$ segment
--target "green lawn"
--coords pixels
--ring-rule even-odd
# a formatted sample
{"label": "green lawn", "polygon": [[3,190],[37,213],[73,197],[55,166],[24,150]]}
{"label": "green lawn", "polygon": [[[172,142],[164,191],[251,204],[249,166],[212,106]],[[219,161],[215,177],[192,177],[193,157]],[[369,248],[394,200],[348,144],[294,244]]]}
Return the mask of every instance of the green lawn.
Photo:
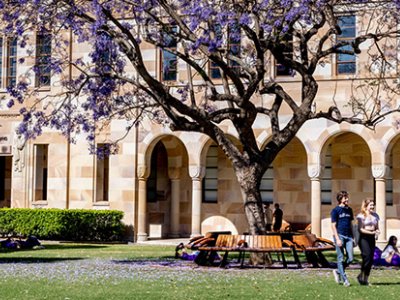
{"label": "green lawn", "polygon": [[[174,246],[114,245],[86,244],[45,244],[46,249],[25,251],[0,251],[0,299],[156,299],[160,300],[171,299],[318,299],[392,299],[398,295],[400,284],[399,271],[394,269],[373,269],[371,279],[372,286],[366,287],[358,285],[355,279],[359,271],[355,266],[348,272],[352,286],[348,288],[335,284],[330,269],[295,269],[293,264],[289,270],[277,268],[249,268],[241,269],[234,267],[226,269],[203,267],[197,267],[192,263],[173,259]],[[334,252],[327,255],[330,260],[334,260]]]}

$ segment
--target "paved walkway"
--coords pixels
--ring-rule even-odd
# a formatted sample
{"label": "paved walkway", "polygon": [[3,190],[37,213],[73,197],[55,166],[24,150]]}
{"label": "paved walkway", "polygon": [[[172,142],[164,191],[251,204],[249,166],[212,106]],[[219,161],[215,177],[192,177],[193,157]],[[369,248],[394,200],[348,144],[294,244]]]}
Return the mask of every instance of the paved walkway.
{"label": "paved walkway", "polygon": [[179,245],[177,244],[182,243],[186,244],[191,239],[189,238],[174,238],[172,239],[152,239],[145,241],[139,241],[136,243],[140,244],[159,245]]}

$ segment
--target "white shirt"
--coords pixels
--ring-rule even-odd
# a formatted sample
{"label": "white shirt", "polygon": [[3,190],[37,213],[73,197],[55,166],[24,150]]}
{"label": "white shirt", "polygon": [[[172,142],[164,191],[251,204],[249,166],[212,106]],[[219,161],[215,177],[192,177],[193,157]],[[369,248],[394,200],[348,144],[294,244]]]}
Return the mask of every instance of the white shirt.
{"label": "white shirt", "polygon": [[381,257],[382,259],[386,259],[387,258],[395,252],[395,250],[392,245],[388,245],[385,250],[385,251],[382,252]]}
{"label": "white shirt", "polygon": [[359,213],[357,216],[357,220],[358,220],[360,225],[360,222],[362,226],[360,227],[369,230],[376,230],[379,220],[379,216],[375,213],[371,213],[370,215],[366,216],[362,215],[364,214]]}

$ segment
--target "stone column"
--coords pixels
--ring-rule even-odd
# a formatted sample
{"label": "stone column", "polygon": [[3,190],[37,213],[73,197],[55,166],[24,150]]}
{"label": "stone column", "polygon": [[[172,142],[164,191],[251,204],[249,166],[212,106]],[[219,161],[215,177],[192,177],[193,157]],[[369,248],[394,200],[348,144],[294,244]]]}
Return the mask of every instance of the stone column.
{"label": "stone column", "polygon": [[168,172],[171,182],[171,225],[170,232],[169,236],[172,237],[176,237],[175,238],[180,236],[180,168],[169,168]]}
{"label": "stone column", "polygon": [[380,218],[379,227],[381,232],[378,238],[378,242],[385,242],[387,239],[386,213],[386,187],[385,174],[387,169],[385,165],[372,165],[372,173],[375,180],[376,196],[375,194],[376,207],[376,211]]}
{"label": "stone column", "polygon": [[308,174],[310,178],[311,182],[311,227],[312,233],[316,234],[317,236],[321,236],[321,186],[319,177],[320,175],[320,166],[316,165],[312,165],[308,167]]}
{"label": "stone column", "polygon": [[201,235],[201,214],[202,192],[202,179],[205,174],[205,168],[200,166],[189,166],[189,173],[192,179],[192,220],[191,233],[191,237]]}
{"label": "stone column", "polygon": [[137,237],[137,241],[145,241],[148,239],[147,226],[147,180],[148,174],[147,170],[145,166],[138,166],[138,182],[139,180],[138,189],[138,220]]}
{"label": "stone column", "polygon": [[317,236],[321,236],[321,196],[320,179],[318,178],[311,178],[311,225],[312,233],[316,234]]}

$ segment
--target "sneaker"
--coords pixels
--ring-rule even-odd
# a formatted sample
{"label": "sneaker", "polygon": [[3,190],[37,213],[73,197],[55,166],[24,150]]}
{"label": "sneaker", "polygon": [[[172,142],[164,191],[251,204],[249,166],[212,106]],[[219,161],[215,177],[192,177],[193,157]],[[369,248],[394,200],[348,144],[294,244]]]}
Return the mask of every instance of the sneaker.
{"label": "sneaker", "polygon": [[339,274],[337,270],[333,270],[332,272],[336,283],[340,284],[340,279]]}
{"label": "sneaker", "polygon": [[344,280],[343,286],[348,287],[350,286],[350,283],[347,279],[345,282]]}

